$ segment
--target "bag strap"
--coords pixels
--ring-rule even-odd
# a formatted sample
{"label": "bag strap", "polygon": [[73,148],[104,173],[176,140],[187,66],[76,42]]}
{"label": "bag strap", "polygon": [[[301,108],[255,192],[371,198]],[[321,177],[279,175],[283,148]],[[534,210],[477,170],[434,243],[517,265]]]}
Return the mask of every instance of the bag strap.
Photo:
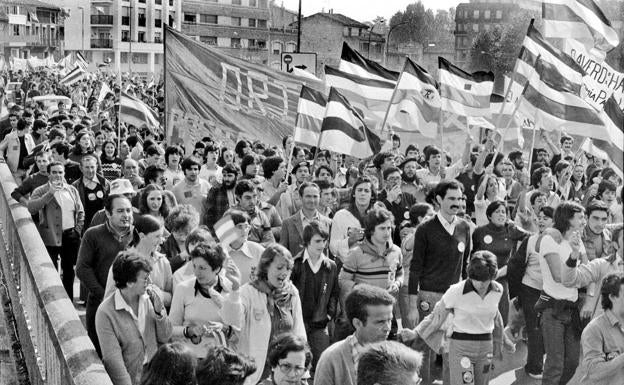
{"label": "bag strap", "polygon": [[542,239],[544,235],[542,234],[540,234],[537,239],[535,246],[535,250],[537,254],[538,253],[540,252],[540,244]]}

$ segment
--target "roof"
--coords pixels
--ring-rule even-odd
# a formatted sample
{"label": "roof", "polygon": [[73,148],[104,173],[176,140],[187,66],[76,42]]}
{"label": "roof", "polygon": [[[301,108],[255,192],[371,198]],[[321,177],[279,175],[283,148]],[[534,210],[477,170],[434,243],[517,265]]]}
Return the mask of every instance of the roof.
{"label": "roof", "polygon": [[57,6],[52,4],[37,0],[3,0],[3,4],[6,5],[12,5],[10,4],[19,5],[30,6],[32,7],[58,10],[62,9]]}
{"label": "roof", "polygon": [[321,12],[308,16],[302,19],[306,19],[318,16],[326,17],[345,26],[352,26],[360,28],[370,28],[367,24],[362,23],[358,21],[341,14],[335,13],[326,13]]}

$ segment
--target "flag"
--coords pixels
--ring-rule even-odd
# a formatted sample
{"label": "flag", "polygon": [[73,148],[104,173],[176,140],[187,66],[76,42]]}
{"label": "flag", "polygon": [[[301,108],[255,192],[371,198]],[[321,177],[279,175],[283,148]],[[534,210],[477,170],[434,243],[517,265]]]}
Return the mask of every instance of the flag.
{"label": "flag", "polygon": [[509,77],[504,75],[504,89],[507,97],[506,101],[504,96],[493,93],[491,96],[490,103],[491,115],[489,121],[494,129],[497,124],[502,131],[503,141],[516,141],[521,148],[524,144],[524,139],[522,131],[523,119],[519,114],[514,114],[514,110],[523,91],[523,87],[519,83],[515,82]]}
{"label": "flag", "polygon": [[66,86],[69,86],[81,80],[86,77],[87,74],[84,69],[78,66],[77,66],[60,80],[60,84],[62,84]]}
{"label": "flag", "polygon": [[387,69],[376,62],[365,58],[358,52],[354,50],[345,42],[343,44],[341,58],[338,69],[342,71],[350,74],[359,76],[363,78],[390,82],[394,84],[398,81],[399,73]]}
{"label": "flag", "polygon": [[426,137],[435,138],[438,134],[441,103],[436,80],[421,67],[410,59],[406,58],[405,64],[394,93],[388,112],[387,124],[394,130],[413,131],[418,130]]}
{"label": "flag", "polygon": [[570,134],[591,137],[604,140],[610,140],[603,123],[596,110],[579,96],[566,91],[570,84],[551,64],[538,59],[536,66],[536,74],[525,86],[518,110],[526,116],[533,117],[535,122],[535,128],[540,127],[550,131],[557,129],[564,130]]}
{"label": "flag", "polygon": [[483,72],[481,71],[470,74],[453,65],[447,60],[439,56],[440,91],[441,103],[441,109],[460,116],[471,117],[485,116],[489,114],[490,110],[490,97],[493,89],[494,79],[494,74],[491,72]]}
{"label": "flag", "polygon": [[556,38],[573,39],[590,42],[591,46],[602,52],[608,52],[619,45],[620,40],[617,32],[594,0],[543,0],[544,37],[549,38]]}
{"label": "flag", "polygon": [[325,81],[327,86],[335,88],[348,99],[351,105],[358,110],[367,126],[374,129],[380,128],[391,100],[395,84],[389,81],[367,78],[342,71],[326,65],[325,68]]}
{"label": "flag", "polygon": [[336,89],[332,87],[330,91],[325,116],[322,123],[319,144],[319,148],[353,156],[361,159],[370,157],[379,152],[381,148],[380,138],[368,129],[359,113],[352,107],[347,99]]}
{"label": "flag", "polygon": [[624,168],[624,112],[619,106],[615,98],[612,95],[605,103],[603,112],[602,110],[600,115],[610,140],[605,140],[586,137],[581,147],[585,151],[599,158],[608,160],[612,167],[621,178],[624,178],[623,172]]}
{"label": "flag", "polygon": [[542,60],[555,66],[561,74],[567,78],[571,83],[575,85],[575,94],[580,94],[585,73],[581,66],[572,58],[562,52],[544,39],[540,33],[534,26],[534,21],[532,19],[518,57],[513,77],[514,81],[519,83],[521,88],[525,83],[535,72],[534,68],[538,57],[542,57]]}
{"label": "flag", "polygon": [[76,52],[76,59],[75,64],[80,67],[84,70],[86,71],[88,66],[88,62],[80,52]]}
{"label": "flag", "polygon": [[325,112],[327,101],[326,97],[320,92],[303,85],[301,91],[298,103],[297,114],[297,119],[294,134],[294,139],[296,143],[312,146],[316,146],[318,142],[318,138],[321,131],[321,127]]}
{"label": "flag", "polygon": [[160,126],[157,113],[148,106],[142,101],[124,92],[122,92],[120,100],[120,120],[139,128],[146,126],[150,128],[159,128]]}
{"label": "flag", "polygon": [[107,82],[102,82],[101,85],[100,91],[97,99],[98,105],[105,99],[106,95],[113,92],[110,88],[106,83]]}
{"label": "flag", "polygon": [[214,225],[214,230],[217,237],[222,244],[229,245],[238,238],[238,232],[236,231],[236,227],[230,215],[226,214],[218,221]]}

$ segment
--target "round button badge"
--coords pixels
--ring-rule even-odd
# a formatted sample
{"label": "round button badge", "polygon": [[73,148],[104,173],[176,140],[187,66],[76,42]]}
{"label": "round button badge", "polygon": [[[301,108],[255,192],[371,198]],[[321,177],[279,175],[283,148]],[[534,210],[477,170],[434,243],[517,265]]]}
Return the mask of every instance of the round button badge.
{"label": "round button badge", "polygon": [[463,253],[465,250],[465,243],[463,242],[459,242],[457,246],[458,251]]}
{"label": "round button badge", "polygon": [[490,244],[492,243],[493,239],[491,235],[486,235],[483,240],[484,240],[484,243],[489,245]]}

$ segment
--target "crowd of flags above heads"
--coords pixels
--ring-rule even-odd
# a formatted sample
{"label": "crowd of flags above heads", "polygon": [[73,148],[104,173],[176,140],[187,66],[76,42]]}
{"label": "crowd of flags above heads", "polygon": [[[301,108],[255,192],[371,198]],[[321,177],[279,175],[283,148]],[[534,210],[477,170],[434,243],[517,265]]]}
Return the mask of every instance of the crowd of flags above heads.
{"label": "crowd of flags above heads", "polygon": [[[603,110],[597,110],[584,99],[584,70],[575,60],[556,47],[557,39],[573,37],[581,42],[594,57],[603,60],[608,51],[619,45],[619,37],[607,18],[593,0],[542,0],[544,35],[531,22],[514,67],[513,73],[505,77],[505,95],[493,94],[494,76],[491,72],[468,73],[443,58],[439,58],[439,79],[435,79],[416,63],[407,58],[400,74],[387,69],[375,62],[367,59],[344,43],[340,62],[338,68],[325,65],[325,82],[329,92],[329,102],[326,94],[302,86],[294,141],[302,144],[324,148],[352,155],[362,142],[367,140],[373,153],[378,137],[374,132],[389,131],[417,131],[429,138],[442,137],[442,131],[457,129],[467,130],[471,125],[497,129],[503,138],[516,138],[521,146],[523,141],[521,129],[526,117],[531,120],[535,129],[557,130],[588,137],[593,143],[583,145],[615,162],[620,168],[624,147],[624,115],[613,96],[609,94]],[[619,157],[611,156],[615,148],[621,152]]]}

